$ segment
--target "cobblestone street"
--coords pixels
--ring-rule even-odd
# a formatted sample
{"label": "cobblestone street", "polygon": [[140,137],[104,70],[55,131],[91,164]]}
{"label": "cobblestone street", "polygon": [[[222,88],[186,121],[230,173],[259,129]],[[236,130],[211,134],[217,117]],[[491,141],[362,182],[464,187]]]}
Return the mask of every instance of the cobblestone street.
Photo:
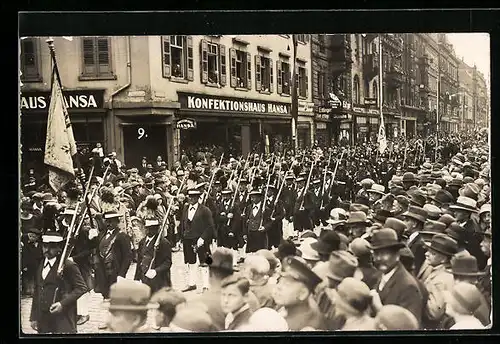
{"label": "cobblestone street", "polygon": [[[103,307],[103,299],[101,295],[91,292],[89,310],[90,320],[86,323],[78,327],[78,333],[109,333],[109,330],[99,330],[97,326],[106,320],[107,312]],[[183,288],[185,285],[185,280],[183,256],[182,252],[173,252],[173,262],[171,270],[173,287],[178,290]],[[31,334],[36,333],[30,326],[29,316],[30,316],[32,298],[27,297],[21,299],[21,320],[22,332],[26,334]],[[188,299],[196,296],[202,285],[201,282],[201,278],[200,276],[197,284],[199,288],[197,291],[192,291],[184,293]],[[132,264],[127,274],[127,278],[132,279],[137,265]],[[153,323],[153,317],[154,311],[150,311],[148,322],[151,326]]]}

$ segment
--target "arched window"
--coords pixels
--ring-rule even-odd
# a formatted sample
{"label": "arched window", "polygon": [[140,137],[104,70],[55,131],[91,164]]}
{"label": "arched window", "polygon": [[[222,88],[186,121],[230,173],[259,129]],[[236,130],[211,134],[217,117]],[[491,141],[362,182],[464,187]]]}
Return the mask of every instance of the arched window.
{"label": "arched window", "polygon": [[358,75],[356,75],[354,76],[353,89],[353,103],[356,104],[360,104],[360,84]]}
{"label": "arched window", "polygon": [[374,81],[373,84],[373,98],[378,99],[379,95],[378,94],[378,90],[377,81]]}

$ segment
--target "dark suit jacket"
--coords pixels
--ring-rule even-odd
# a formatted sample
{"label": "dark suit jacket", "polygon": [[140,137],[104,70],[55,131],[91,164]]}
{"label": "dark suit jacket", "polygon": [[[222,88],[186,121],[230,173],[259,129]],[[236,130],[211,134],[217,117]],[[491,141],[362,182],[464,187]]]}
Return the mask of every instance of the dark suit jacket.
{"label": "dark suit jacket", "polygon": [[189,224],[188,215],[189,207],[192,206],[188,203],[184,205],[184,209],[182,214],[182,218],[180,222],[179,229],[182,238],[187,239],[191,239],[196,240],[201,237],[207,243],[211,241],[214,236],[214,224],[212,214],[209,208],[199,203],[190,225]]}
{"label": "dark suit jacket", "polygon": [[488,258],[481,250],[480,244],[482,240],[481,236],[477,233],[480,229],[478,224],[474,218],[469,218],[464,227],[468,230],[465,232],[471,233],[468,239],[468,243],[466,247],[467,251],[477,259],[478,269],[482,270],[486,267]]}
{"label": "dark suit jacket", "polygon": [[[64,267],[61,278],[56,275],[60,257],[55,262],[45,279],[42,279],[42,274],[44,259],[39,265],[35,275],[35,286],[30,317],[30,321],[38,321],[38,333],[77,333],[77,327],[76,322],[77,314],[77,299],[89,290],[88,289],[83,279],[78,267],[74,262],[66,261]],[[54,302],[60,302],[62,306],[62,312],[57,314],[50,314],[49,309]]]}
{"label": "dark suit jacket", "polygon": [[415,271],[419,271],[422,265],[426,258],[425,259],[425,254],[427,250],[422,237],[419,233],[413,240],[408,247],[412,252],[415,258],[414,259]]}
{"label": "dark suit jacket", "polygon": [[134,279],[141,281],[151,287],[152,294],[163,287],[171,286],[171,277],[170,270],[172,263],[172,256],[171,245],[166,238],[161,238],[159,244],[154,261],[151,267],[157,272],[157,275],[152,279],[145,277],[145,273],[147,272],[154,254],[154,246],[157,236],[157,234],[147,246],[145,245],[146,241],[146,237],[139,242],[138,249],[138,254],[136,270]]}
{"label": "dark suit jacket", "polygon": [[227,330],[237,330],[242,326],[247,324],[253,312],[250,308],[247,309],[239,313],[235,316],[233,321],[228,326]]}
{"label": "dark suit jacket", "polygon": [[[401,263],[399,263],[394,274],[387,282],[383,289],[379,293],[380,298],[383,305],[392,304],[405,308],[414,314],[418,322],[421,323],[421,319],[423,307],[423,297],[416,279],[407,271]],[[379,281],[375,289],[378,289]]]}

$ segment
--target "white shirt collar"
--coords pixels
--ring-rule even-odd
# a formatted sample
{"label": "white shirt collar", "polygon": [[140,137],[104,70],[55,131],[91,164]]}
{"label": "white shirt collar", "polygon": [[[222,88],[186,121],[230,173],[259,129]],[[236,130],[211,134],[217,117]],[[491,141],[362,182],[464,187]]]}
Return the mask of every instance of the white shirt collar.
{"label": "white shirt collar", "polygon": [[382,280],[384,280],[386,284],[388,280],[389,282],[389,280],[394,274],[397,268],[397,267],[398,266],[394,267],[391,271],[387,273],[382,275]]}
{"label": "white shirt collar", "polygon": [[193,207],[195,211],[200,203],[198,202],[196,203],[193,205],[194,204],[189,204],[189,210],[193,209]]}
{"label": "white shirt collar", "polygon": [[252,206],[252,209],[255,209],[255,207],[260,208],[261,202],[257,203]]}
{"label": "white shirt collar", "polygon": [[51,267],[54,265],[57,258],[58,257],[53,257],[55,258],[49,259],[45,258],[44,265],[44,266],[48,263],[46,262],[50,263]]}
{"label": "white shirt collar", "polygon": [[409,236],[408,243],[409,244],[417,237],[418,233],[419,232],[415,232],[413,233]]}

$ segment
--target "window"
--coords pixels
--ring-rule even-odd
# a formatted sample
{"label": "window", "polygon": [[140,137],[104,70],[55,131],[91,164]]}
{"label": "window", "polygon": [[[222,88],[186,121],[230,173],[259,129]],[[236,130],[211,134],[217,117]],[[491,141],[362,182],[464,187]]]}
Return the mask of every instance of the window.
{"label": "window", "polygon": [[41,76],[39,68],[40,64],[38,52],[39,52],[38,45],[39,41],[35,38],[26,38],[21,40],[20,65],[22,74],[20,79],[23,81],[41,81]]}
{"label": "window", "polygon": [[250,53],[240,50],[233,48],[230,49],[231,63],[231,87],[243,89],[251,89],[251,57]]}
{"label": "window", "polygon": [[278,62],[277,60],[277,90],[278,94],[287,95],[291,95],[290,90],[291,76],[290,65],[288,61],[283,60],[279,60]]}
{"label": "window", "polygon": [[378,88],[377,83],[375,80],[373,83],[373,98],[378,99],[379,95],[378,94]]}
{"label": "window", "polygon": [[353,103],[356,104],[360,104],[360,85],[359,78],[356,74],[354,77],[353,88]]}
{"label": "window", "polygon": [[115,79],[116,77],[113,73],[111,59],[111,46],[109,37],[88,37],[82,38],[83,62],[83,71],[81,77],[83,78],[98,79],[108,79],[110,78]]}
{"label": "window", "polygon": [[326,95],[325,78],[325,73],[321,72],[318,72],[318,86],[317,84],[318,90],[318,96],[320,99],[324,99]]}
{"label": "window", "polygon": [[356,58],[359,59],[360,55],[360,44],[359,35],[357,34],[355,34],[355,42],[356,46],[355,53]]}
{"label": "window", "polygon": [[193,44],[191,36],[162,36],[163,73],[163,77],[168,78],[180,79],[192,81],[194,79],[193,62]]}
{"label": "window", "polygon": [[257,55],[255,56],[256,90],[265,93],[271,93],[273,88],[273,62],[271,58],[265,56]]}
{"label": "window", "polygon": [[224,45],[206,41],[202,39],[201,44],[201,82],[208,85],[216,85],[225,86],[227,81],[226,66],[226,49]]}
{"label": "window", "polygon": [[297,34],[296,36],[297,42],[304,43],[308,42],[307,41],[308,35],[306,34]]}
{"label": "window", "polygon": [[373,54],[377,54],[377,45],[374,41],[371,45],[371,53]]}
{"label": "window", "polygon": [[318,35],[319,50],[321,53],[325,53],[326,48],[325,50],[326,41],[325,36],[327,35],[320,35],[322,34]]}
{"label": "window", "polygon": [[299,97],[304,98],[308,97],[308,76],[307,69],[303,66],[298,66],[298,89],[299,87],[298,93]]}

